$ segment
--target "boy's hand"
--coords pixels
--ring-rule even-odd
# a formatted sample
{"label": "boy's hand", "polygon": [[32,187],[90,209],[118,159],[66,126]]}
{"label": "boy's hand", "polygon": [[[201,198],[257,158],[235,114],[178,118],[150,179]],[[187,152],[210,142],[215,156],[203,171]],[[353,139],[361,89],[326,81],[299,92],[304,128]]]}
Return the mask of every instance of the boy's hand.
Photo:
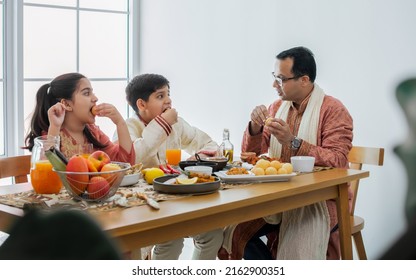
{"label": "boy's hand", "polygon": [[178,114],[176,110],[177,109],[172,108],[170,109],[168,109],[160,115],[171,125],[177,123],[178,119]]}

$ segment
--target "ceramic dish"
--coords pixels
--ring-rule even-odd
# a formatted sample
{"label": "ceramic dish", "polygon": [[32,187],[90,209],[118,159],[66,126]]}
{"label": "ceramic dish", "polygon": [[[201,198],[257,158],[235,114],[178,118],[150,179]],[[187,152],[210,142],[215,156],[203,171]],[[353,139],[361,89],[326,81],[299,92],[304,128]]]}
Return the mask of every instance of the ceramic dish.
{"label": "ceramic dish", "polygon": [[219,172],[217,163],[213,162],[209,162],[195,161],[197,160],[192,161],[188,160],[190,161],[183,161],[179,162],[179,167],[183,170],[185,170],[186,167],[191,166],[201,165],[204,166],[210,166],[212,167],[214,172],[218,170]]}
{"label": "ceramic dish", "polygon": [[266,182],[272,182],[287,181],[291,179],[293,177],[297,175],[296,173],[287,174],[273,175],[265,175],[255,176],[253,173],[249,172],[249,174],[239,175],[228,175],[227,176],[226,171],[220,171],[213,173],[216,175],[223,181],[227,183],[242,183],[255,182],[259,183]]}
{"label": "ceramic dish", "polygon": [[154,179],[153,186],[154,190],[160,192],[164,193],[177,194],[204,194],[211,193],[217,191],[220,187],[220,180],[216,177],[214,182],[203,183],[191,184],[187,185],[171,184],[165,182],[176,177],[178,175],[167,175]]}
{"label": "ceramic dish", "polygon": [[132,173],[134,174],[125,175],[123,179],[120,184],[121,187],[126,186],[133,185],[135,184],[139,181],[140,177],[140,173]]}

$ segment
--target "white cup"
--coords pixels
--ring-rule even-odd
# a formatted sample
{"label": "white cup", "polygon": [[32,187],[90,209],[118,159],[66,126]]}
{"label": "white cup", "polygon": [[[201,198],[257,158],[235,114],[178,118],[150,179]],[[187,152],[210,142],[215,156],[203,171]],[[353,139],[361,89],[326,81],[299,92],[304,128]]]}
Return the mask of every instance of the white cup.
{"label": "white cup", "polygon": [[293,167],[293,171],[298,172],[312,172],[313,170],[314,165],[315,161],[315,158],[310,156],[295,156],[291,157],[291,163]]}
{"label": "white cup", "polygon": [[210,175],[212,174],[213,168],[209,166],[200,166],[196,165],[198,166],[191,166],[185,167],[185,171],[195,173],[206,175]]}

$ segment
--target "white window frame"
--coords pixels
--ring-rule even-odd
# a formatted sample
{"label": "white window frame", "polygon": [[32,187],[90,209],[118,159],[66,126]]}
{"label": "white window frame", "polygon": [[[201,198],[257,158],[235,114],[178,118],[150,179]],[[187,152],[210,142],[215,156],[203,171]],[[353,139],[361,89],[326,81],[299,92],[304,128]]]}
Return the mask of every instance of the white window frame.
{"label": "white window frame", "polygon": [[[24,154],[23,146],[25,137],[23,129],[15,129],[24,127],[23,104],[23,88],[24,84],[23,69],[23,11],[24,5],[23,0],[3,0],[4,9],[3,9],[4,55],[4,80],[4,107],[2,111],[4,117],[5,125],[4,138],[5,136],[5,155],[0,155],[0,157]],[[129,80],[139,73],[139,22],[140,0],[128,0],[130,12],[128,16],[129,20],[128,41],[128,49],[129,47],[127,66],[128,64],[127,75],[127,79]],[[129,117],[132,113],[130,106],[127,112]]]}

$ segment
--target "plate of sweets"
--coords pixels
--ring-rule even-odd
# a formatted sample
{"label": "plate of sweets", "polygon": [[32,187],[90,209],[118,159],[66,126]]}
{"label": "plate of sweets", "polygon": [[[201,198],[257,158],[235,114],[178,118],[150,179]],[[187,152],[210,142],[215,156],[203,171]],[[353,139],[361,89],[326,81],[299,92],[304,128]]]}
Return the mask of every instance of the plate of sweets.
{"label": "plate of sweets", "polygon": [[234,167],[226,171],[220,171],[213,173],[216,175],[223,181],[227,183],[240,183],[255,182],[259,183],[264,182],[272,182],[287,181],[298,174],[293,172],[293,166],[289,163],[283,163],[277,160],[269,160],[261,158],[257,161],[253,167],[249,170],[243,167]]}

